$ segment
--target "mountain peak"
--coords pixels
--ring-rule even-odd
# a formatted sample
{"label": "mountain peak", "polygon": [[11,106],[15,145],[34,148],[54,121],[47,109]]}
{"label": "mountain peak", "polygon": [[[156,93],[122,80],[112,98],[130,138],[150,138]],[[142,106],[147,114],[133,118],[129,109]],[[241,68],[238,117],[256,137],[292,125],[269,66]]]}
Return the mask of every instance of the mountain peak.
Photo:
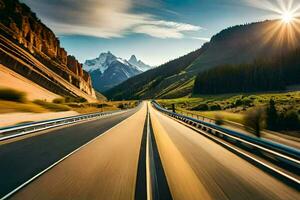
{"label": "mountain peak", "polygon": [[133,65],[137,67],[142,71],[146,71],[152,68],[152,67],[144,63],[140,60],[137,60],[136,56],[134,55],[132,55],[128,61],[131,65]]}
{"label": "mountain peak", "polygon": [[132,55],[129,60],[118,57],[114,55],[109,51],[108,52],[104,52],[100,54],[98,58],[93,59],[85,61],[84,65],[84,69],[90,72],[93,81],[94,87],[100,91],[104,91],[126,80],[131,77],[141,73],[150,69],[151,69],[151,66],[144,64],[141,60],[137,60],[136,56]]}
{"label": "mountain peak", "polygon": [[117,56],[114,55],[109,51],[106,52],[102,52],[99,56],[98,58],[105,57],[112,57],[113,58]]}
{"label": "mountain peak", "polygon": [[135,63],[139,62],[138,61],[135,55],[132,55],[128,61],[131,63],[131,62]]}

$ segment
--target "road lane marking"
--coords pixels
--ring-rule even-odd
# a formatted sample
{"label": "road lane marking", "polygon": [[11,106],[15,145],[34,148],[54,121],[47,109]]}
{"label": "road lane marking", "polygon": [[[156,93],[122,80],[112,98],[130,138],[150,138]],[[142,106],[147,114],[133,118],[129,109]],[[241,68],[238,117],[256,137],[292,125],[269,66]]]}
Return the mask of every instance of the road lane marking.
{"label": "road lane marking", "polygon": [[147,142],[148,122],[148,106],[147,108],[146,115],[141,139],[139,157],[138,161],[137,174],[135,188],[135,199],[138,200],[147,200],[148,193],[147,186],[147,160],[146,162],[147,156]]}
{"label": "road lane marking", "polygon": [[150,134],[149,117],[149,113],[146,114],[148,115],[147,122],[147,135],[146,152],[146,173],[147,177],[146,175],[147,181],[147,200],[152,200],[152,193],[151,180],[150,163],[150,151],[149,153],[150,149],[149,144],[150,146],[149,142],[150,138],[149,140],[150,135],[149,132]]}
{"label": "road lane marking", "polygon": [[165,171],[160,155],[157,144],[152,127],[152,122],[150,116],[150,111],[148,114],[148,124],[147,128],[148,134],[148,157],[149,175],[148,180],[149,178],[149,185],[148,187],[151,194],[151,197],[149,196],[150,199],[156,200],[163,199],[167,200],[171,200],[173,199],[168,182]]}

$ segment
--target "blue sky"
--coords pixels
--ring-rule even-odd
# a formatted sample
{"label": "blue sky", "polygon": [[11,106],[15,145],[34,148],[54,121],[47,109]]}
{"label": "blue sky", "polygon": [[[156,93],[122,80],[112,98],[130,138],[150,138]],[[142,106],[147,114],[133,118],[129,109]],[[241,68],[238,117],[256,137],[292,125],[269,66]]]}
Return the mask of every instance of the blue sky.
{"label": "blue sky", "polygon": [[75,55],[82,63],[86,59],[96,58],[101,52],[110,51],[116,55],[124,58],[128,58],[133,54],[147,63],[153,65],[158,65],[196,49],[200,48],[203,43],[221,30],[230,26],[269,19],[277,18],[271,8],[272,6],[276,7],[284,1],[289,1],[293,2],[293,0],[83,0],[21,0],[31,7],[43,21],[47,25],[59,36],[62,45],[69,53]]}

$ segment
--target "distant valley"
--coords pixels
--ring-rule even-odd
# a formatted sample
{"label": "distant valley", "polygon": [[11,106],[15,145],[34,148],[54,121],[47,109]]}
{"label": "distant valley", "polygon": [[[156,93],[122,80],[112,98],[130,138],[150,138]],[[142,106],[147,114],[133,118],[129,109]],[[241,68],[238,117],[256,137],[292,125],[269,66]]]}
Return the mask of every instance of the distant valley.
{"label": "distant valley", "polygon": [[128,60],[118,57],[114,55],[110,52],[101,53],[96,59],[86,60],[83,66],[85,70],[89,72],[91,76],[94,88],[99,91],[102,92],[112,88],[113,87],[132,77],[142,73],[152,68],[152,67],[137,59],[135,55],[132,55]]}

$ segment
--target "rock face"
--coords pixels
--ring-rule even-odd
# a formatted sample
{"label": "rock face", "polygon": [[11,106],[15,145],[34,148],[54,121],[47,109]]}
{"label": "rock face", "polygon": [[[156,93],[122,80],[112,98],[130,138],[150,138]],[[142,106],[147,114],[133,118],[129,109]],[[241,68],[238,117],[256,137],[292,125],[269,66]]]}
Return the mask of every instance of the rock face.
{"label": "rock face", "polygon": [[68,55],[64,48],[60,47],[60,42],[53,32],[47,27],[36,17],[35,13],[31,12],[30,8],[16,0],[0,0],[0,28],[1,34],[31,54],[47,67],[67,81],[89,95],[95,96],[92,86],[91,79],[88,73],[83,70],[82,65],[78,62],[74,56]]}

